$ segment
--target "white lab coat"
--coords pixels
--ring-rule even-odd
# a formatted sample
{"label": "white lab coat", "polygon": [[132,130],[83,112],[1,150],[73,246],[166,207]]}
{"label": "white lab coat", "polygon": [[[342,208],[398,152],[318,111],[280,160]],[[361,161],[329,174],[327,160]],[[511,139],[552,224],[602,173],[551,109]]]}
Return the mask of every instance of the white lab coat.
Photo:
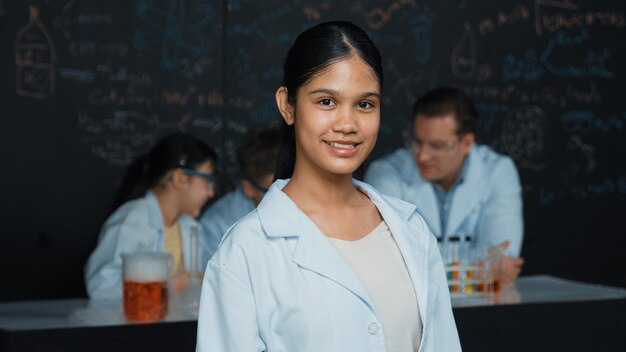
{"label": "white lab coat", "polygon": [[416,205],[419,212],[423,217],[434,234],[444,239],[454,235],[473,238],[472,243],[476,246],[494,246],[508,240],[509,245],[505,252],[508,256],[516,257],[520,255],[523,239],[523,222],[522,199],[520,180],[514,162],[508,157],[497,153],[487,146],[474,144],[466,160],[468,164],[463,182],[455,188],[445,234],[442,230],[438,204],[432,182],[422,178],[417,165],[410,151],[406,149],[400,149],[372,163],[366,173],[365,180],[383,194],[393,196]]}
{"label": "white lab coat", "polygon": [[[164,223],[161,211],[154,193],[149,190],[144,197],[132,200],[123,204],[105,222],[100,233],[97,246],[91,254],[85,267],[85,281],[88,295],[92,299],[120,299],[122,295],[122,261],[121,254],[154,251],[163,251],[164,241]],[[199,227],[199,223],[189,216],[182,214],[179,218],[181,230],[184,262],[186,268],[190,269],[190,235],[192,226]],[[203,268],[208,261],[207,246],[203,239],[199,237],[200,255],[200,264]]]}
{"label": "white lab coat", "polygon": [[[348,264],[314,223],[281,191],[289,180],[278,180],[272,186],[256,210],[247,215],[227,232],[218,250],[209,262],[204,276],[198,326],[197,351],[315,351],[336,352],[355,351],[386,351],[383,332],[366,289]],[[440,351],[453,352],[461,349],[452,311],[444,270],[435,239],[413,205],[394,198],[381,197],[370,185],[354,181],[373,201],[389,227],[402,254],[414,286],[423,326],[420,351]]]}

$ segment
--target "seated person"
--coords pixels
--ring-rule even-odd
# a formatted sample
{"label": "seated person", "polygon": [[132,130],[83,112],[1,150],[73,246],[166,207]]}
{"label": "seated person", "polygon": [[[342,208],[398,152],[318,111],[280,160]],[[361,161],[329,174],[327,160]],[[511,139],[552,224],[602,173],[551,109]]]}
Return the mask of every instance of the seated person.
{"label": "seated person", "polygon": [[264,129],[250,131],[240,146],[237,155],[240,171],[242,175],[239,187],[220,198],[203,213],[199,220],[202,225],[202,236],[209,245],[208,251],[211,256],[217,248],[226,230],[244,216],[254,209],[259,203],[273,181],[279,146],[279,129]]}
{"label": "seated person", "polygon": [[508,157],[497,153],[487,146],[475,144],[474,128],[478,114],[469,97],[457,89],[444,87],[428,92],[416,101],[413,113],[412,148],[398,150],[372,163],[366,172],[365,181],[384,193],[415,204],[434,234],[445,242],[451,236],[471,237],[473,246],[499,246],[504,250],[500,262],[500,276],[502,284],[514,281],[521,271],[523,260],[520,256],[523,234],[522,202],[520,181],[513,161]]}
{"label": "seated person", "polygon": [[[122,253],[131,253],[155,251],[163,251],[171,254],[173,259],[172,273],[183,272],[191,266],[189,250],[184,244],[189,243],[190,233],[193,227],[199,228],[199,224],[195,221],[206,201],[214,196],[214,176],[216,155],[210,147],[192,136],[183,134],[174,134],[162,139],[145,155],[136,160],[127,171],[114,201],[113,211],[104,224],[99,235],[97,246],[91,254],[85,266],[85,279],[87,292],[90,298],[122,298]],[[200,236],[198,241],[201,255],[200,266],[204,268],[209,258],[206,251],[207,246]]]}

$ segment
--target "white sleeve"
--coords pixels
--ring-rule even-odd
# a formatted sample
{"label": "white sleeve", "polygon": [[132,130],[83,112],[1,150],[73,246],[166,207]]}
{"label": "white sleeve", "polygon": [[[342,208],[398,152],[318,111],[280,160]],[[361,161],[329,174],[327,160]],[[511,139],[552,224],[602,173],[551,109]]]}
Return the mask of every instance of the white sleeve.
{"label": "white sleeve", "polygon": [[505,254],[509,256],[516,257],[520,255],[523,238],[523,216],[521,187],[519,177],[515,166],[511,159],[506,158],[495,167],[493,171],[491,193],[483,209],[478,226],[479,240],[481,245],[490,246],[497,245],[505,241],[510,241],[509,247],[505,250]]}
{"label": "white sleeve", "polygon": [[227,351],[240,352],[265,351],[266,347],[260,337],[257,321],[255,301],[244,256],[238,249],[229,248],[220,248],[216,254],[208,263],[203,280],[201,299],[198,323],[196,351]]}
{"label": "white sleeve", "polygon": [[85,267],[85,282],[88,295],[91,299],[101,299],[122,298],[122,261],[121,254],[138,252],[145,248],[147,244],[142,242],[152,237],[146,232],[150,230],[138,223],[124,219],[122,221],[112,224],[106,224],[101,234],[99,243],[90,256]]}

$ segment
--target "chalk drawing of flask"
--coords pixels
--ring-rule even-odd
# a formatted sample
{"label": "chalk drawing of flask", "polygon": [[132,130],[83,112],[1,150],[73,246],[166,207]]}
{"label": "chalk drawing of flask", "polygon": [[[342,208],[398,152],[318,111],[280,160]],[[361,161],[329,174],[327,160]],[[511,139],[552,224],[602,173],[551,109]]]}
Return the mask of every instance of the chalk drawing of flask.
{"label": "chalk drawing of flask", "polygon": [[54,92],[55,86],[55,69],[57,58],[55,46],[51,36],[42,23],[39,18],[39,8],[32,4],[29,7],[30,21],[18,31],[16,38],[15,45],[16,81],[16,90],[17,94],[28,97],[41,99],[46,98]]}

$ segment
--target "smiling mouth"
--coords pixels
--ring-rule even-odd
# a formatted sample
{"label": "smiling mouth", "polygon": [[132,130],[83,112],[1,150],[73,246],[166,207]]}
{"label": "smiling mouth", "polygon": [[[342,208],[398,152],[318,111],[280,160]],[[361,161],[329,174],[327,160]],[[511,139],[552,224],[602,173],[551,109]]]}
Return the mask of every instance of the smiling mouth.
{"label": "smiling mouth", "polygon": [[330,146],[335,148],[348,149],[355,149],[357,145],[356,143],[351,144],[347,143],[331,142],[325,142]]}

